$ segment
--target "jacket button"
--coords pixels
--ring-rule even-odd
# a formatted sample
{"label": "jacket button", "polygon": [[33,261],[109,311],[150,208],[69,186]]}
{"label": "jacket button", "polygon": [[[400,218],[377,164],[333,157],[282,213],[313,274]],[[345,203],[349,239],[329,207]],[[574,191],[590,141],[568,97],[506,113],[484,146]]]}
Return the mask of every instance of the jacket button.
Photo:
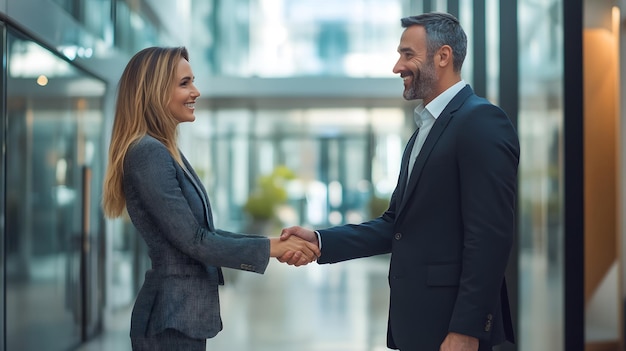
{"label": "jacket button", "polygon": [[492,326],[493,315],[492,314],[488,314],[484,329],[485,332],[489,332],[491,330]]}
{"label": "jacket button", "polygon": [[402,234],[400,233],[396,233],[394,236],[394,237],[396,240],[400,240],[402,238]]}

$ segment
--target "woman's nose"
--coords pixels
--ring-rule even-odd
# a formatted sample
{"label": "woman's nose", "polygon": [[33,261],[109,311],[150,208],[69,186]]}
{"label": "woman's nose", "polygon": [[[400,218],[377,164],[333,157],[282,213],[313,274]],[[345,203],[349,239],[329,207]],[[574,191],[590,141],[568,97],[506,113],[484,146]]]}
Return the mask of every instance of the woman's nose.
{"label": "woman's nose", "polygon": [[192,90],[192,95],[196,96],[194,97],[199,97],[201,95],[199,91],[195,86],[195,84]]}

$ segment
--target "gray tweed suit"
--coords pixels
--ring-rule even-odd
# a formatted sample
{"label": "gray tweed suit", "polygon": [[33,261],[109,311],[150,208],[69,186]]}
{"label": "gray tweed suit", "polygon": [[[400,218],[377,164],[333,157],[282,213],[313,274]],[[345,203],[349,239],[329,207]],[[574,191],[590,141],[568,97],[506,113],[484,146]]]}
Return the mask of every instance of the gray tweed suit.
{"label": "gray tweed suit", "polygon": [[[127,209],[132,222],[147,244],[153,268],[146,273],[145,281],[138,295],[132,312],[130,337],[133,342],[133,350],[147,349],[154,350],[161,342],[164,335],[194,339],[202,350],[207,339],[216,335],[222,328],[219,306],[218,285],[224,284],[221,267],[263,273],[268,265],[270,248],[269,240],[262,236],[237,234],[219,230],[214,227],[209,200],[205,190],[189,163],[183,156],[184,169],[173,159],[164,145],[151,136],[144,136],[130,147],[125,157],[123,183]],[[182,343],[189,340],[181,340],[181,348],[188,349]]]}

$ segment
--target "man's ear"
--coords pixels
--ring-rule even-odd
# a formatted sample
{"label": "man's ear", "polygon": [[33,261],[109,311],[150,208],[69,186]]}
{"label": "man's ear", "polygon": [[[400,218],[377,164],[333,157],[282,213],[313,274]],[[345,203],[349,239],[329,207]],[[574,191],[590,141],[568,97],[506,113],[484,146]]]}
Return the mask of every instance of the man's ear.
{"label": "man's ear", "polygon": [[443,68],[449,65],[453,65],[453,55],[452,48],[448,45],[443,45],[443,46],[439,48],[436,54],[436,63],[439,67]]}

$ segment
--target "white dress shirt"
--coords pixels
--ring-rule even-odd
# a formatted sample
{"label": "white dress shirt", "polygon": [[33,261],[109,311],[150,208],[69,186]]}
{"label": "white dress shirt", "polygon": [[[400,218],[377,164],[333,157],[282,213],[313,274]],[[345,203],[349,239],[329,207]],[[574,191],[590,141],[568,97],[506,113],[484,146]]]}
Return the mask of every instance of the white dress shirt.
{"label": "white dress shirt", "polygon": [[466,84],[464,80],[460,80],[435,98],[425,107],[422,101],[414,110],[414,120],[419,130],[411,152],[408,168],[407,185],[416,159],[433,125],[445,108],[454,97]]}

